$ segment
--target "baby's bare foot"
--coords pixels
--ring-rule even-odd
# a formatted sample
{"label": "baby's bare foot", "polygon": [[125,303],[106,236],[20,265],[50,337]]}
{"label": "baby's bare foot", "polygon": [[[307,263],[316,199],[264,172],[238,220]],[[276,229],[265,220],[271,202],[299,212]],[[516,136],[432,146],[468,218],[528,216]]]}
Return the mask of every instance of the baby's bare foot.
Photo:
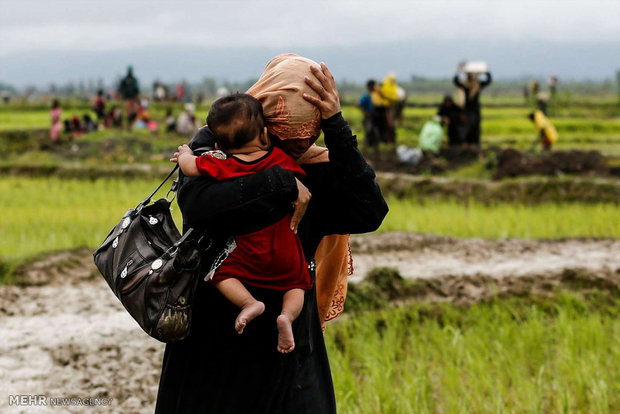
{"label": "baby's bare foot", "polygon": [[255,301],[243,307],[241,311],[236,319],[235,324],[235,328],[238,334],[242,334],[244,329],[249,322],[264,312],[265,307],[264,303],[259,301]]}
{"label": "baby's bare foot", "polygon": [[277,319],[278,334],[278,351],[282,353],[288,353],[294,350],[295,346],[294,338],[292,330],[292,321],[285,315],[281,314]]}

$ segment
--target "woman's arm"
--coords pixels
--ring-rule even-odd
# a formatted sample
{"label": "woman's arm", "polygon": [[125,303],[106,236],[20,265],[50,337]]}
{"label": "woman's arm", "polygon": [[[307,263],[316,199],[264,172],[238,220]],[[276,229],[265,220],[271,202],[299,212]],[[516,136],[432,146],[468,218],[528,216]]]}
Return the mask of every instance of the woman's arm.
{"label": "woman's arm", "polygon": [[321,68],[310,67],[317,80],[306,78],[306,82],[320,97],[314,97],[304,93],[304,98],[315,105],[320,110],[325,143],[329,151],[329,162],[307,166],[309,188],[313,195],[313,202],[309,205],[307,215],[314,216],[307,221],[317,226],[313,230],[323,234],[336,234],[363,233],[373,231],[379,227],[388,211],[388,207],[375,180],[374,170],[368,165],[357,146],[357,140],[341,113],[337,89],[333,76],[325,64],[321,63]]}
{"label": "woman's arm", "polygon": [[492,77],[490,72],[486,72],[486,79],[485,81],[481,81],[480,84],[483,87],[490,85],[492,82]]}
{"label": "woman's arm", "polygon": [[453,81],[454,85],[461,88],[465,88],[464,87],[460,80],[458,73],[454,75]]}
{"label": "woman's arm", "polygon": [[330,162],[306,166],[308,177],[308,186],[313,195],[312,201],[309,206],[307,215],[313,217],[308,220],[316,224],[322,234],[338,234],[361,233],[375,231],[381,224],[388,211],[388,207],[382,195],[380,188],[375,179],[375,172],[365,160],[357,146],[357,140],[344,118],[339,113],[322,122],[322,126],[325,137],[325,143],[329,150]]}

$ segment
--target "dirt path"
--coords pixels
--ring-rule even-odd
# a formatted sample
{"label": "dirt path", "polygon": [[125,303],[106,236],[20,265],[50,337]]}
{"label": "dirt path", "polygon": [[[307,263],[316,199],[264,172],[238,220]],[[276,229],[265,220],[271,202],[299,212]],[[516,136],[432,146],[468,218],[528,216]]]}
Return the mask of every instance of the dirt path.
{"label": "dirt path", "polygon": [[404,278],[439,278],[449,276],[465,276],[480,275],[494,278],[517,277],[529,275],[554,274],[564,270],[576,268],[597,271],[604,269],[614,270],[620,268],[620,240],[569,239],[565,240],[538,241],[513,239],[507,240],[460,239],[404,233],[388,233],[352,237],[352,250],[354,254],[354,271],[353,281],[360,280],[372,267],[385,266],[396,267]]}
{"label": "dirt path", "polygon": [[[109,413],[153,413],[164,345],[145,335],[123,309],[92,265],[90,252],[86,249],[53,255],[23,270],[19,278],[30,286],[0,286],[0,413],[70,412]],[[365,272],[376,266],[396,266],[405,278],[425,278],[440,288],[456,286],[459,291],[467,291],[475,297],[485,297],[481,294],[490,278],[503,282],[504,292],[510,293],[514,280],[548,278],[557,282],[557,274],[573,269],[615,279],[620,273],[620,240],[571,240],[543,242],[518,240],[492,241],[473,239],[464,240],[400,233],[360,236],[352,238],[355,272],[352,281],[359,280]],[[12,394],[46,395],[50,397],[99,397],[112,398],[111,406],[89,407],[8,407],[8,397]],[[450,298],[449,291],[442,299]],[[431,294],[426,300],[434,300]]]}

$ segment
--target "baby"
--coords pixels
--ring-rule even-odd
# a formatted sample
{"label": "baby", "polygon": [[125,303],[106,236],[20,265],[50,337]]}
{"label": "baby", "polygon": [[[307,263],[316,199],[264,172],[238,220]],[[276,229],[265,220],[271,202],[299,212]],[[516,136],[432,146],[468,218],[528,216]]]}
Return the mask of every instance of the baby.
{"label": "baby", "polygon": [[[304,291],[313,287],[299,238],[290,228],[291,213],[275,223],[255,232],[234,237],[236,246],[214,273],[211,281],[224,296],[241,309],[235,321],[235,328],[240,335],[248,323],[264,312],[264,304],[254,298],[244,285],[284,291],[281,313],[277,318],[278,338],[278,352],[289,353],[295,348],[292,323],[300,314],[304,301]],[[196,157],[187,145],[181,146],[170,161],[177,162],[185,175],[190,176],[206,175],[220,181],[255,173],[277,165],[293,172],[299,179],[306,174],[293,158],[278,148],[271,146],[264,120],[263,110],[259,101],[247,94],[234,94],[215,100],[209,112],[206,122],[214,135],[217,149]]]}

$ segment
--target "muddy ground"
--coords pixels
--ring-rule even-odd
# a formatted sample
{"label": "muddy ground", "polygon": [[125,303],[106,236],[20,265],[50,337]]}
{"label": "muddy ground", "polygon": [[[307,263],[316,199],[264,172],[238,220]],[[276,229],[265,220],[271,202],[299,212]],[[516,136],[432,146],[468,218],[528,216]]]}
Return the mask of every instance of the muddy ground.
{"label": "muddy ground", "polygon": [[[123,413],[153,413],[164,345],[145,335],[120,305],[92,264],[90,251],[83,249],[51,255],[23,269],[16,275],[20,285],[0,286],[0,413],[52,412]],[[430,286],[415,298],[421,301],[475,302],[497,295],[537,293],[562,284],[576,275],[582,275],[582,280],[617,289],[620,285],[620,240],[573,239],[550,241],[456,239],[403,233],[390,233],[353,237],[352,242],[355,272],[350,282],[360,281],[368,270],[376,266],[395,266],[403,277],[422,280]],[[57,397],[98,397],[113,398],[110,406],[88,407],[8,407],[8,397],[12,394],[33,394]]]}

